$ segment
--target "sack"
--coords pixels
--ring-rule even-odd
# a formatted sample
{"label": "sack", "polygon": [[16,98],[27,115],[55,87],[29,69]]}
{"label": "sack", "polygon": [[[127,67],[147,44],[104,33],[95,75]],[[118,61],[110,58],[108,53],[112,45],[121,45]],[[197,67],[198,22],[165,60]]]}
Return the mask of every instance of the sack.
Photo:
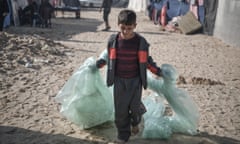
{"label": "sack", "polygon": [[144,129],[142,135],[143,138],[153,139],[156,138],[161,138],[166,139],[170,137],[172,133],[172,130],[166,117],[164,117],[165,107],[163,103],[161,102],[164,100],[155,93],[151,94],[151,95],[146,97],[143,101],[144,104],[147,109],[147,112],[143,115],[144,121]]}
{"label": "sack", "polygon": [[99,70],[92,67],[95,66],[95,59],[91,57],[86,60],[82,66],[72,75],[59,92],[56,97],[55,100],[61,104],[61,111],[62,115],[66,117],[69,120],[78,125],[81,129],[85,129],[93,127],[108,121],[113,121],[113,98],[111,93],[102,79]]}
{"label": "sack", "polygon": [[[161,66],[163,75],[163,79],[157,79],[153,77],[151,73],[147,73],[148,87],[155,92],[155,97],[151,96],[147,96],[143,101],[146,107],[147,111],[144,116],[144,124],[145,124],[143,132],[143,138],[170,138],[171,134],[176,132],[193,135],[197,134],[197,128],[199,117],[198,109],[195,103],[185,90],[176,87],[176,81],[178,77],[176,70],[170,65],[166,64]],[[173,116],[164,116],[165,106],[163,102],[164,100],[163,98],[167,101],[173,112]],[[161,98],[161,100],[156,100],[157,98]],[[155,133],[155,135],[151,134]]]}

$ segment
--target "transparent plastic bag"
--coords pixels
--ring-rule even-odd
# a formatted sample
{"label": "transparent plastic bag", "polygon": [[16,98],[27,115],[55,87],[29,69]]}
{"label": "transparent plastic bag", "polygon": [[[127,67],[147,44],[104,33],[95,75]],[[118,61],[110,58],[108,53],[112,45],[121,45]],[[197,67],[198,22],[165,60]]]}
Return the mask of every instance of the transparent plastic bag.
{"label": "transparent plastic bag", "polygon": [[154,93],[149,96],[143,99],[143,102],[147,110],[147,112],[143,115],[144,121],[144,130],[141,137],[146,138],[152,139],[157,138],[161,138],[166,139],[170,137],[172,133],[171,127],[168,124],[168,120],[165,116],[164,118],[165,107],[163,103],[162,104],[163,99],[159,97],[158,98],[158,94]]}
{"label": "transparent plastic bag", "polygon": [[110,91],[105,84],[102,79],[99,70],[95,66],[95,60],[93,57],[89,57],[84,63],[77,71],[73,73],[73,74],[65,84],[56,96],[55,100],[61,104],[61,108],[60,113],[64,116],[69,120],[76,124],[82,129],[87,129],[103,123],[109,121],[113,121],[113,99],[112,95]]}
{"label": "transparent plastic bag", "polygon": [[[143,134],[148,132],[151,127],[151,132],[155,131],[156,133],[163,132],[154,138],[167,138],[171,136],[170,134],[174,132],[178,132],[186,134],[195,135],[197,132],[197,128],[199,116],[197,106],[190,96],[189,96],[187,92],[182,89],[177,88],[176,82],[178,75],[176,71],[172,66],[168,64],[164,64],[161,68],[163,73],[163,78],[154,78],[152,74],[148,72],[147,76],[148,80],[148,88],[156,92],[157,96],[161,97],[166,99],[172,109],[174,113],[172,116],[164,116],[162,111],[166,108],[161,101],[155,102],[157,101],[151,101],[150,105],[149,102],[150,96],[146,97],[143,101],[144,103],[148,103],[146,107],[147,109],[146,116],[144,116],[144,120],[151,121],[152,125],[148,124],[147,126],[145,123]],[[156,119],[153,113],[158,113],[163,114]],[[152,138],[148,133],[142,136],[145,138]],[[167,128],[166,131],[160,130],[164,127]],[[161,109],[157,108],[161,105]],[[154,126],[157,122],[158,126]],[[154,110],[154,112],[151,111]]]}

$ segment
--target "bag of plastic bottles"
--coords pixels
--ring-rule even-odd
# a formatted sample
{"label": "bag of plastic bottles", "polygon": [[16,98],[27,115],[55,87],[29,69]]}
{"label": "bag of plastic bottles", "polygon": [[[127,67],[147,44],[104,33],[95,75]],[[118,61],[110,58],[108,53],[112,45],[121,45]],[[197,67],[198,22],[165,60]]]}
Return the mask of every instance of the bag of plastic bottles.
{"label": "bag of plastic bottles", "polygon": [[[163,101],[154,101],[152,96],[147,96],[143,101],[146,106],[147,111],[144,117],[144,125],[143,138],[169,138],[171,135],[171,133],[178,132],[186,134],[195,135],[197,132],[197,128],[199,116],[198,110],[196,104],[188,94],[187,92],[182,89],[177,88],[176,82],[178,75],[175,69],[171,65],[165,64],[161,67],[163,74],[163,78],[158,79],[153,77],[151,73],[147,73],[148,83],[148,88],[156,92],[157,97],[161,97],[166,99],[172,110],[174,114],[171,116],[165,116],[163,112],[165,108]],[[151,136],[151,133],[157,133],[153,136],[155,137]],[[161,114],[156,117],[155,113]]]}
{"label": "bag of plastic bottles", "polygon": [[95,66],[95,60],[93,57],[89,57],[84,63],[77,71],[73,73],[73,74],[65,84],[56,96],[55,100],[61,104],[61,108],[60,113],[72,122],[78,125],[82,129],[87,129],[101,124],[105,122],[113,120],[113,98],[111,93],[102,79],[99,70]]}

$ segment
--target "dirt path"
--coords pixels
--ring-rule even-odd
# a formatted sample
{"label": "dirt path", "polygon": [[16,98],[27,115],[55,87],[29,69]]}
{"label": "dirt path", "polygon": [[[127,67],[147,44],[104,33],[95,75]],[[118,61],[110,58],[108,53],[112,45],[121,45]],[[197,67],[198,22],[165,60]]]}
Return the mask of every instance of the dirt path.
{"label": "dirt path", "polygon": [[[114,8],[111,13],[111,23],[112,29],[108,32],[102,32],[101,30],[104,26],[102,19],[102,15],[97,11],[83,11],[80,19],[68,18],[57,18],[52,20],[53,28],[47,29],[24,27],[10,27],[6,33],[0,33],[0,40],[1,44],[0,49],[0,116],[0,144],[31,144],[36,143],[67,144],[84,143],[88,144],[97,143],[109,143],[115,139],[115,129],[113,123],[108,123],[93,129],[82,131],[74,124],[64,118],[59,112],[59,106],[54,100],[55,96],[75,70],[82,64],[85,59],[91,56],[97,57],[106,46],[106,40],[113,33],[117,32],[116,17],[120,9]],[[213,37],[199,34],[188,36],[180,34],[164,32],[159,30],[159,27],[150,22],[144,13],[137,13],[138,17],[138,23],[136,31],[143,35],[151,45],[150,53],[159,65],[166,63],[171,64],[176,67],[182,80],[178,86],[187,90],[198,105],[200,114],[199,130],[199,134],[195,136],[190,136],[178,134],[174,134],[169,140],[144,140],[138,136],[131,139],[129,143],[138,144],[152,143],[163,144],[213,144],[217,143],[222,144],[235,144],[240,143],[240,100],[239,96],[240,90],[240,48],[232,47]],[[27,62],[35,64],[34,65],[26,67]],[[147,90],[144,94],[148,94]]]}

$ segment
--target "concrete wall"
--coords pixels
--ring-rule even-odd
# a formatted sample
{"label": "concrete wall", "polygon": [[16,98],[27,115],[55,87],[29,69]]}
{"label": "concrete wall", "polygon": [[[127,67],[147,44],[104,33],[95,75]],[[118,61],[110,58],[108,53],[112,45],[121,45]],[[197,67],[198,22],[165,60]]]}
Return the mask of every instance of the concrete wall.
{"label": "concrete wall", "polygon": [[215,37],[219,38],[225,42],[230,45],[236,46],[240,48],[240,0],[219,0],[218,10],[217,13],[214,32],[214,37]]}

